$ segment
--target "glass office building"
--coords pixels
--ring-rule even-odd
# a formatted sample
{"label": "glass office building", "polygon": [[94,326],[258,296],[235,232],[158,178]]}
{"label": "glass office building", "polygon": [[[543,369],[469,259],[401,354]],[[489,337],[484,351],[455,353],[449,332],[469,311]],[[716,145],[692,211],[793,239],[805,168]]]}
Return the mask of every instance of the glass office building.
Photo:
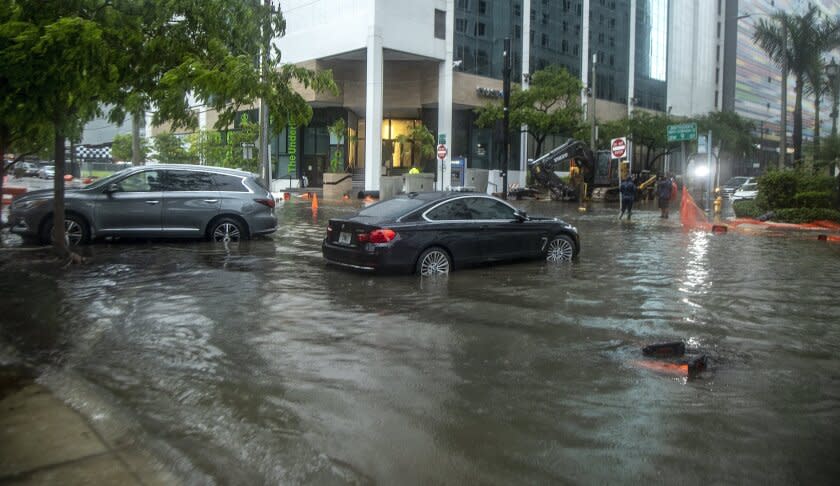
{"label": "glass office building", "polygon": [[[628,94],[631,5],[636,7],[634,91],[632,106],[665,111],[668,1],[664,0],[563,0],[530,0],[530,12],[524,12],[524,2],[520,0],[456,0],[455,31],[455,58],[462,61],[459,71],[501,79],[502,75],[503,38],[512,38],[513,81],[521,80],[523,36],[528,35],[530,40],[530,72],[536,71],[550,65],[560,65],[574,75],[582,78],[584,35],[588,31],[589,60],[597,54],[596,79],[597,99],[623,104],[628,104]],[[523,32],[524,15],[530,15],[530,33]],[[589,7],[588,30],[584,24],[584,8]]]}

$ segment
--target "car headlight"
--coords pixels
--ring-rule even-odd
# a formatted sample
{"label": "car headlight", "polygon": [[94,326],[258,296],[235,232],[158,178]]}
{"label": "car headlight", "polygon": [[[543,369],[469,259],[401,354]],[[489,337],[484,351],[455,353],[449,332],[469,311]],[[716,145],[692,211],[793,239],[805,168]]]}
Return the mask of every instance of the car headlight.
{"label": "car headlight", "polygon": [[22,201],[14,203],[13,208],[16,210],[26,210],[38,207],[44,205],[49,201],[46,199],[33,199],[31,200]]}

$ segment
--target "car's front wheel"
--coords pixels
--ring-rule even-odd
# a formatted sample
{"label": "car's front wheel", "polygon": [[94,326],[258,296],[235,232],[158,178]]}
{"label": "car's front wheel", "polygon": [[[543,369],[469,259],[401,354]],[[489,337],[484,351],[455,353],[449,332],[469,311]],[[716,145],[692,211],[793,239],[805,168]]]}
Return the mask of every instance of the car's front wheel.
{"label": "car's front wheel", "polygon": [[420,256],[416,264],[416,273],[422,276],[428,276],[444,274],[448,274],[452,267],[452,261],[447,251],[439,247],[433,247],[425,250]]}
{"label": "car's front wheel", "polygon": [[247,238],[244,226],[242,223],[232,218],[221,218],[213,223],[210,228],[209,236],[212,241],[219,243],[225,243],[238,242]]}
{"label": "car's front wheel", "polygon": [[571,261],[574,255],[575,249],[574,241],[569,236],[560,234],[562,235],[555,235],[550,241],[547,247],[546,254],[546,260],[550,262]]}
{"label": "car's front wheel", "polygon": [[[90,236],[88,225],[83,218],[68,213],[65,217],[65,242],[69,247],[81,245],[88,243]],[[51,244],[53,241],[53,220],[51,216],[44,224],[41,231],[40,237],[42,244]]]}

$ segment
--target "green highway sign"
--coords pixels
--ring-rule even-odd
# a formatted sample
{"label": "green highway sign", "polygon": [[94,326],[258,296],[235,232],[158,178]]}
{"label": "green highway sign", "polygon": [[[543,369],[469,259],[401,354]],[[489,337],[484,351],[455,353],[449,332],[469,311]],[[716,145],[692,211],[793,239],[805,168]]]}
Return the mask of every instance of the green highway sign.
{"label": "green highway sign", "polygon": [[667,138],[668,142],[675,142],[696,140],[697,136],[697,127],[696,123],[686,123],[688,124],[670,125],[667,126]]}

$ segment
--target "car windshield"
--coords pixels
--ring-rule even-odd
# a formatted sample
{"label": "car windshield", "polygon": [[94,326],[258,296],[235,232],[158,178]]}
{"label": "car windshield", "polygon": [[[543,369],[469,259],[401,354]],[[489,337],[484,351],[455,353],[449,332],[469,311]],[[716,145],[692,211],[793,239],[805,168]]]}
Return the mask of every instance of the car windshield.
{"label": "car windshield", "polygon": [[743,191],[753,191],[757,190],[757,184],[746,184],[741,187],[742,192]]}
{"label": "car windshield", "polygon": [[359,216],[378,218],[396,218],[412,211],[424,205],[427,201],[411,198],[394,198],[374,204],[360,211]]}
{"label": "car windshield", "polygon": [[735,177],[730,179],[723,185],[726,187],[736,187],[741,185],[748,179],[745,177]]}
{"label": "car windshield", "polygon": [[116,172],[104,178],[98,180],[92,183],[85,188],[87,189],[95,189],[103,187],[121,177],[126,174],[129,169],[124,169],[124,170]]}

